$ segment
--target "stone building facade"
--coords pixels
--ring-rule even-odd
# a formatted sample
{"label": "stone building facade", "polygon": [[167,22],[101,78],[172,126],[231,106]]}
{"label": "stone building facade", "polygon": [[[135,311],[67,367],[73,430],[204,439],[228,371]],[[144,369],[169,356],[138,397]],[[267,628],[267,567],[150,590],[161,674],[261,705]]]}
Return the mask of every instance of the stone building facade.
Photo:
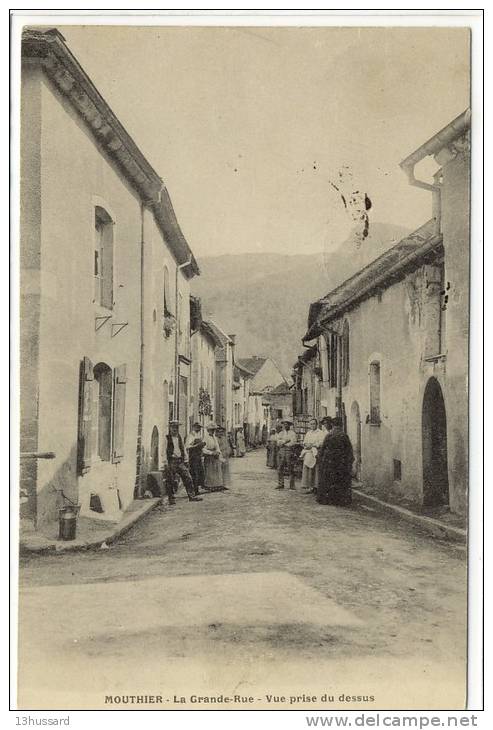
{"label": "stone building facade", "polygon": [[[21,326],[21,516],[38,526],[56,517],[58,508],[70,501],[81,504],[81,513],[116,520],[140,491],[146,472],[163,460],[164,437],[171,409],[177,409],[178,359],[182,350],[188,353],[189,307],[180,308],[180,300],[188,302],[190,279],[200,271],[180,229],[163,182],[119,122],[56,30],[25,30],[22,43],[20,284]],[[53,459],[26,458],[52,451]]]}
{"label": "stone building facade", "polygon": [[191,336],[192,350],[192,398],[193,402],[192,415],[192,421],[201,423],[203,427],[209,422],[215,418],[216,396],[216,348],[222,347],[222,341],[218,336],[214,327],[205,319]]}
{"label": "stone building facade", "polygon": [[[461,516],[467,512],[468,458],[468,368],[469,254],[469,113],[465,112],[401,163],[411,182],[429,190],[432,196],[434,218],[310,307],[309,329],[303,341],[316,346],[320,360],[319,379],[319,410],[342,416],[355,452],[355,474],[369,490],[386,499],[394,499],[417,507],[448,509]],[[415,167],[430,154],[440,166],[431,183],[415,178]]]}

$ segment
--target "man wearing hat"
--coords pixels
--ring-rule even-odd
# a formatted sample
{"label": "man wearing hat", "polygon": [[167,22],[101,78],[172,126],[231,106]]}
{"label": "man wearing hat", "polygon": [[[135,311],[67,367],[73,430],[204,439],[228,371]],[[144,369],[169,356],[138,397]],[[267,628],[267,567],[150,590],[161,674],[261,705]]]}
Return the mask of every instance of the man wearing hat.
{"label": "man wearing hat", "polygon": [[170,431],[167,436],[167,441],[166,452],[167,462],[164,475],[166,482],[168,494],[171,486],[178,475],[181,478],[190,501],[203,501],[200,497],[196,496],[192,478],[188,466],[188,460],[183,440],[179,432],[179,421],[175,420],[170,421]]}
{"label": "man wearing hat", "polygon": [[282,419],[283,430],[279,432],[277,436],[278,454],[278,484],[277,489],[284,489],[284,481],[285,471],[289,476],[289,489],[295,489],[295,484],[294,461],[292,455],[292,448],[297,442],[297,434],[294,432],[292,419],[287,418]]}
{"label": "man wearing hat", "polygon": [[201,489],[203,490],[205,482],[205,476],[202,458],[202,452],[205,445],[205,442],[201,434],[202,428],[201,424],[197,422],[193,424],[192,429],[186,441],[186,448],[188,453],[190,472],[194,486],[195,495],[199,494]]}

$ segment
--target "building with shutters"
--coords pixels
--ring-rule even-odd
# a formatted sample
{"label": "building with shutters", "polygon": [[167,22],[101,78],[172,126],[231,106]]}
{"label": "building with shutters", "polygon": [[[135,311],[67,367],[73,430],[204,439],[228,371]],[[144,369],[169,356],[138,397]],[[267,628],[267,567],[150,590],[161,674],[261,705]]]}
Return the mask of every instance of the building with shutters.
{"label": "building with shutters", "polygon": [[196,331],[192,335],[191,339],[192,353],[192,398],[193,404],[192,421],[200,423],[204,427],[209,422],[215,418],[216,396],[216,350],[224,344],[215,327],[206,320],[202,320]]}
{"label": "building with shutters", "polygon": [[[342,416],[353,445],[355,476],[362,480],[365,489],[383,498],[430,511],[448,511],[465,517],[467,509],[468,454],[469,210],[470,170],[469,134],[470,116],[467,110],[400,163],[411,183],[430,192],[433,218],[310,307],[308,329],[303,342],[312,347],[300,360],[296,382],[298,411]],[[430,155],[438,167],[430,183],[419,178],[418,165]]]}
{"label": "building with shutters", "polygon": [[[142,490],[146,473],[162,464],[168,419],[188,413],[190,381],[190,278],[199,273],[195,259],[181,231],[164,184],[109,107],[56,30],[25,29],[22,42],[20,283],[21,329],[21,516],[38,526],[57,517],[58,508],[70,501],[81,505],[81,514],[115,521]],[[53,452],[53,459],[36,458],[43,452]]]}

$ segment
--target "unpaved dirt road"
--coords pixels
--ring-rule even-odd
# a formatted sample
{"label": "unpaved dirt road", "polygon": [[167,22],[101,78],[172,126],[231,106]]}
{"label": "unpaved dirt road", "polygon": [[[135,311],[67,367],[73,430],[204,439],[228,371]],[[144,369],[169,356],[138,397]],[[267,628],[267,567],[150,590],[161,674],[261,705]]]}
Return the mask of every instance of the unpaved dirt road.
{"label": "unpaved dirt road", "polygon": [[200,504],[179,499],[176,508],[153,511],[110,550],[23,558],[20,573],[20,651],[19,704],[21,708],[205,709],[254,707],[308,709],[464,708],[465,698],[466,610],[466,558],[459,548],[436,540],[410,526],[356,505],[349,509],[321,505],[299,491],[275,491],[275,474],[265,467],[265,452],[259,451],[231,461],[232,483],[229,492],[206,495]]}

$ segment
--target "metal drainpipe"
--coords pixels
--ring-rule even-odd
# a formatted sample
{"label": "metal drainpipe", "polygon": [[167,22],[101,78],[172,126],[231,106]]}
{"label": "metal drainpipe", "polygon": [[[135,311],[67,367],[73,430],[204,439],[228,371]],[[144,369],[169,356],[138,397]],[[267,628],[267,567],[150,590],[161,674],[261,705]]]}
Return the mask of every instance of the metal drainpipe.
{"label": "metal drainpipe", "polygon": [[144,306],[144,294],[145,278],[144,274],[145,254],[144,219],[145,206],[141,202],[141,230],[140,253],[140,355],[139,388],[139,398],[138,421],[136,464],[136,476],[134,490],[134,498],[140,497],[140,486],[142,470],[142,442],[143,420],[143,408],[144,398],[143,394],[144,382]]}
{"label": "metal drainpipe", "polygon": [[176,266],[175,275],[175,320],[176,318],[175,327],[175,354],[174,389],[174,418],[176,421],[179,417],[179,348],[178,333],[180,322],[179,324],[178,301],[179,297],[178,284],[178,279],[179,271],[185,268],[191,264],[191,257],[188,261]]}

